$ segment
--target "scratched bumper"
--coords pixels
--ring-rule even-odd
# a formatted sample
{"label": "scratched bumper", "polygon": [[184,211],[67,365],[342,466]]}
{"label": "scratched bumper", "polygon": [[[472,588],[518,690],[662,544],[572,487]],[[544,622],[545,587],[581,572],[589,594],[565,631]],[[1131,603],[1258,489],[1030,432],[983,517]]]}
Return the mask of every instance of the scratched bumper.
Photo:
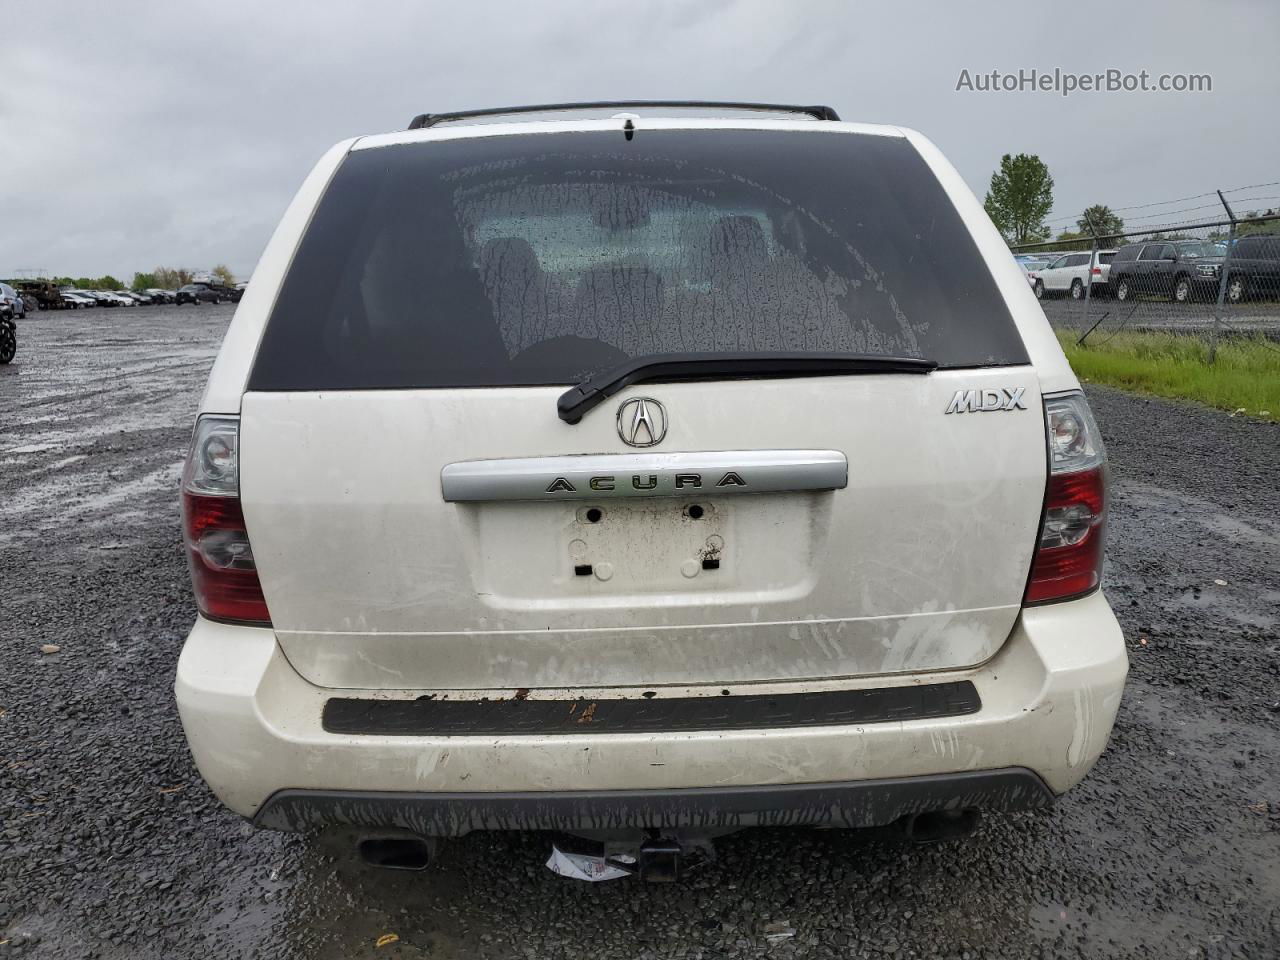
{"label": "scratched bumper", "polygon": [[[710,817],[718,809],[737,826],[757,822],[811,822],[796,817],[823,804],[832,812],[823,822],[859,824],[880,822],[925,800],[946,805],[971,788],[972,805],[1006,810],[1040,794],[1024,777],[1028,772],[1056,795],[1082,779],[1106,745],[1121,696],[1128,662],[1120,630],[1101,593],[1077,601],[1027,609],[1000,653],[980,667],[961,671],[816,683],[756,684],[732,692],[777,694],[970,680],[980,694],[981,710],[959,716],[776,729],[538,735],[388,736],[326,732],[321,722],[324,705],[332,696],[417,697],[425,691],[334,691],[309,684],[292,669],[269,629],[230,626],[198,620],[179,660],[175,695],[191,749],[202,775],[227,806],[270,827],[308,826],[328,818],[371,826],[416,824],[438,834],[503,823],[515,829],[605,817]],[[659,696],[721,695],[718,688],[660,689]],[[910,780],[944,792],[914,795],[890,784]],[[635,696],[637,691],[571,691],[591,697]],[[973,774],[977,779],[946,780],[952,774]]]}

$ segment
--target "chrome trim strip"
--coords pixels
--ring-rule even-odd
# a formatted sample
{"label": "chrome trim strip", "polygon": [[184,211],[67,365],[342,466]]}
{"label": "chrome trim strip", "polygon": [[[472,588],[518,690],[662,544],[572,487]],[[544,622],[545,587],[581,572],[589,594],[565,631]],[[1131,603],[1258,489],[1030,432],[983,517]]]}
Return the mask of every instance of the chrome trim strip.
{"label": "chrome trim strip", "polygon": [[848,483],[848,460],[842,452],[831,450],[756,450],[615,455],[582,455],[452,462],[441,470],[442,495],[447,502],[580,500],[631,497],[676,497],[844,489]]}

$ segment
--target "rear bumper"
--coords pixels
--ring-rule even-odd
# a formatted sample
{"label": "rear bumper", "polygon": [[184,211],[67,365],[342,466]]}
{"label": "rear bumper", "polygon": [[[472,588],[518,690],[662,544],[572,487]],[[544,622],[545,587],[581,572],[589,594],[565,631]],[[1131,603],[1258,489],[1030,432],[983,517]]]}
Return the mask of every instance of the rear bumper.
{"label": "rear bumper", "polygon": [[807,826],[863,827],[888,824],[908,815],[930,811],[974,808],[1009,811],[1050,806],[1055,796],[1035,773],[1023,768],[907,778],[831,783],[629,791],[567,791],[512,793],[440,793],[283,790],[270,797],[253,819],[256,826],[300,833],[334,824],[373,828],[402,828],[425,836],[458,836],[477,830],[609,831],[623,828],[694,829],[711,833],[757,826]]}
{"label": "rear bumper", "polygon": [[226,805],[264,826],[295,829],[330,822],[409,827],[439,834],[491,826],[525,828],[648,818],[728,818],[733,824],[823,822],[853,825],[883,823],[929,804],[1018,808],[1063,792],[1083,778],[1106,745],[1122,692],[1128,662],[1120,630],[1103,596],[1098,593],[1080,600],[1024,610],[1007,644],[988,663],[970,670],[835,682],[749,685],[733,691],[747,694],[916,686],[970,680],[980,696],[980,709],[959,715],[779,728],[499,735],[379,735],[326,732],[321,717],[332,697],[396,697],[394,692],[333,691],[309,684],[292,669],[268,629],[229,626],[200,619],[193,627],[179,661],[176,688],[179,709],[197,767]]}

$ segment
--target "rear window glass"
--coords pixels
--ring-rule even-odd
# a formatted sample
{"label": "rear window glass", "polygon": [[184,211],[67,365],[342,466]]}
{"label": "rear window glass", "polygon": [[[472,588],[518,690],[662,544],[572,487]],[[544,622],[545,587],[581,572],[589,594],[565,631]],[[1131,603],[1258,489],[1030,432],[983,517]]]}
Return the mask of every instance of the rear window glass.
{"label": "rear window glass", "polygon": [[1116,257],[1118,255],[1114,252],[1105,252],[1097,254],[1098,263],[1105,264],[1111,263]]}
{"label": "rear window glass", "polygon": [[904,138],[746,130],[641,130],[628,142],[619,131],[479,137],[353,151],[335,173],[294,258],[264,333],[249,389],[276,390],[571,384],[636,357],[720,351],[850,352],[932,358],[948,368],[1028,362],[1010,314],[964,225],[922,159]]}

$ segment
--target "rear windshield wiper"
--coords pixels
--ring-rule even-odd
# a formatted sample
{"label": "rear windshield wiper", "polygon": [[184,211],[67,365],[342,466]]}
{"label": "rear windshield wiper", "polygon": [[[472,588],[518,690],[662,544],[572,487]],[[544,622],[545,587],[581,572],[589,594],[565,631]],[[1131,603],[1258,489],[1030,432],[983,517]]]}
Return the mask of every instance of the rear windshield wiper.
{"label": "rear windshield wiper", "polygon": [[805,353],[729,352],[656,355],[635,358],[608,371],[588,378],[561,394],[557,403],[559,418],[574,425],[590,410],[632,383],[663,378],[812,376],[869,373],[927,374],[938,368],[938,362],[928,359],[845,353],[819,354]]}

